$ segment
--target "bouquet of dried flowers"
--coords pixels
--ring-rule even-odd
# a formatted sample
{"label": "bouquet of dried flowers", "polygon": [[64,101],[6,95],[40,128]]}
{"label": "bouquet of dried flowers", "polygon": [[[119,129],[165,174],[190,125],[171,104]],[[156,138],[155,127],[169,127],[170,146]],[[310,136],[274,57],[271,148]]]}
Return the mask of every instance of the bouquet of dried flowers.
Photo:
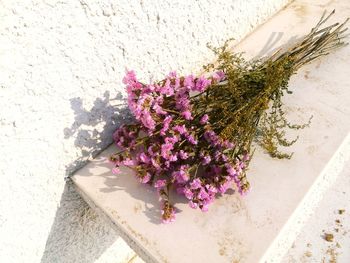
{"label": "bouquet of dried flowers", "polygon": [[327,17],[325,12],[311,32],[287,50],[280,50],[271,56],[262,60],[246,61],[241,54],[236,54],[229,50],[227,41],[222,48],[211,48],[218,58],[216,65],[210,64],[204,67],[208,74],[204,76],[179,76],[173,71],[163,81],[147,84],[140,82],[133,71],[128,71],[123,80],[127,90],[129,107],[135,118],[135,123],[119,127],[113,136],[116,144],[122,150],[112,155],[110,159],[115,165],[113,172],[118,174],[120,165],[129,167],[141,183],[150,185],[156,188],[162,200],[162,222],[172,222],[175,218],[175,208],[170,198],[171,189],[186,197],[191,207],[207,211],[209,206],[219,194],[224,194],[233,184],[241,195],[246,194],[250,187],[246,175],[247,168],[252,155],[251,145],[254,140],[265,149],[272,157],[283,158],[290,158],[291,154],[281,153],[278,146],[289,146],[297,140],[288,141],[285,137],[285,128],[298,129],[306,127],[309,123],[301,125],[292,125],[286,119],[283,108],[282,98],[284,94],[291,93],[288,89],[288,80],[301,66],[342,46],[347,45],[343,41],[346,22],[325,27],[320,27],[334,14],[334,10]]}

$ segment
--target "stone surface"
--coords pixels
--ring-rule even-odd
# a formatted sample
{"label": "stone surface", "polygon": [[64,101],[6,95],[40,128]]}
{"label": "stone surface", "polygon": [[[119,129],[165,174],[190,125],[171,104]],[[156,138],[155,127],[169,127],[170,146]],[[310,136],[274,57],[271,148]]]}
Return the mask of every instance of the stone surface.
{"label": "stone surface", "polygon": [[[350,262],[350,201],[350,161],[347,164],[335,183],[325,194],[321,203],[307,223],[303,228],[301,232],[283,259],[282,263],[292,263],[331,262],[345,263]],[[333,235],[333,242],[327,242],[325,239],[325,234],[329,234]]]}
{"label": "stone surface", "polygon": [[225,39],[233,36],[240,39],[286,4],[288,0],[235,0],[231,1],[217,0],[192,1],[174,0],[157,1],[143,0],[138,1],[84,0],[71,1],[59,0],[0,0],[0,151],[1,155],[0,174],[2,181],[0,185],[0,257],[3,262],[125,262],[133,253],[117,234],[88,208],[71,187],[65,186],[64,177],[83,165],[88,157],[92,156],[110,144],[114,128],[125,120],[126,112],[121,105],[124,101],[125,93],[121,80],[126,67],[133,68],[147,81],[150,76],[158,77],[172,69],[179,69],[183,73],[198,72],[202,64],[213,58],[205,43],[221,44]]}
{"label": "stone surface", "polygon": [[[292,79],[290,85],[294,93],[286,98],[289,115],[289,119],[300,122],[305,121],[312,115],[314,116],[311,127],[299,132],[300,140],[290,149],[296,153],[291,160],[273,160],[258,150],[251,164],[248,176],[254,189],[245,199],[233,194],[228,194],[217,200],[206,213],[191,209],[179,198],[177,221],[170,225],[162,225],[159,220],[160,212],[156,195],[151,189],[139,184],[127,170],[120,176],[111,175],[111,166],[106,160],[109,154],[116,150],[113,145],[103,152],[99,157],[77,172],[73,179],[79,190],[89,203],[106,216],[127,242],[147,262],[279,262],[287,251],[327,189],[336,179],[350,155],[350,107],[349,103],[350,91],[349,67],[350,49],[346,47],[303,68]],[[343,21],[348,14],[350,5],[346,0],[325,4],[315,1],[295,1],[240,43],[237,49],[246,51],[248,57],[265,55],[277,46],[293,40],[308,32],[317,21],[326,7],[337,9],[336,20]]]}

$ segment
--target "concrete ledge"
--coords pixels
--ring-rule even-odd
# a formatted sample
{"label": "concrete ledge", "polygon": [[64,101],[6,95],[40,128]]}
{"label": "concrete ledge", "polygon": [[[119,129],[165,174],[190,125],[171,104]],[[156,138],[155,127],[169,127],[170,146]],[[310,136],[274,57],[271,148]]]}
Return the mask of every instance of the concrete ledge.
{"label": "concrete ledge", "polygon": [[[162,225],[159,219],[160,209],[156,195],[152,189],[139,184],[125,168],[123,175],[116,176],[112,175],[110,165],[106,159],[116,149],[111,146],[73,176],[73,181],[88,203],[106,217],[135,251],[147,262],[278,262],[288,249],[306,220],[322,197],[323,193],[335,180],[350,155],[350,77],[350,69],[348,65],[350,58],[350,49],[346,47],[305,67],[294,76],[290,84],[295,93],[285,98],[290,119],[299,122],[306,121],[310,115],[314,116],[311,127],[299,132],[300,139],[290,150],[296,152],[291,160],[273,160],[258,149],[250,166],[249,176],[253,189],[247,197],[242,198],[235,194],[227,194],[218,199],[206,213],[190,209],[183,199],[178,198],[178,207],[180,211],[174,224]],[[337,9],[336,19],[341,21],[349,14],[350,4],[345,0],[339,1],[328,6],[315,0],[309,2],[295,1],[252,34],[239,45],[236,49],[247,51],[247,56],[262,55],[268,53],[276,47],[307,33],[317,21],[324,9]]]}

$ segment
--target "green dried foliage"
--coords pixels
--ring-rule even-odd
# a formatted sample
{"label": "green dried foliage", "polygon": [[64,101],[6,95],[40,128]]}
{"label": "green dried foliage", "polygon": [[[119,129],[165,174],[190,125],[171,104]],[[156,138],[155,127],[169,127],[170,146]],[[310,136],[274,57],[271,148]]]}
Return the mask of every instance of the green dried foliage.
{"label": "green dried foliage", "polygon": [[223,138],[238,143],[235,152],[231,155],[235,155],[251,151],[251,145],[254,140],[268,152],[272,157],[281,158],[289,158],[293,155],[279,151],[280,146],[287,147],[296,142],[297,138],[290,141],[286,139],[285,134],[287,129],[299,130],[310,125],[311,117],[308,123],[299,125],[289,123],[286,118],[282,99],[284,95],[292,93],[288,88],[288,83],[291,76],[302,66],[340,47],[347,45],[343,40],[345,31],[344,26],[348,20],[341,24],[337,23],[323,28],[320,27],[334,14],[334,10],[326,17],[326,11],[311,32],[287,50],[280,49],[271,57],[260,60],[245,61],[241,53],[233,53],[229,48],[230,39],[220,48],[209,47],[218,58],[217,65],[211,64],[204,66],[205,71],[223,70],[227,77],[226,81],[213,85],[203,93],[193,97],[195,107],[194,110],[198,112],[206,112],[209,116],[213,129]]}

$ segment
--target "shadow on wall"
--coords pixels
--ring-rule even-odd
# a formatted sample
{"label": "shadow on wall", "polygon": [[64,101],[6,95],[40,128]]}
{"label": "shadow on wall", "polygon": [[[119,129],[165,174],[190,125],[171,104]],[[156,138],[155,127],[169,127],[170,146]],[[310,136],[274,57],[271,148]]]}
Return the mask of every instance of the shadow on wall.
{"label": "shadow on wall", "polygon": [[68,181],[65,186],[59,208],[56,213],[55,219],[48,238],[43,256],[40,263],[67,262],[91,263],[97,261],[104,251],[109,247],[118,239],[118,235],[108,225],[103,222],[101,217],[96,214],[85,202],[74,189],[72,182]]}
{"label": "shadow on wall", "polygon": [[74,144],[76,148],[81,150],[80,157],[66,167],[66,176],[69,176],[77,170],[86,164],[88,158],[94,157],[112,143],[112,135],[118,125],[119,126],[124,123],[130,122],[131,118],[132,118],[129,111],[126,107],[126,103],[119,105],[112,105],[112,101],[122,101],[122,96],[120,91],[115,98],[111,99],[109,91],[105,91],[103,98],[97,98],[94,103],[93,107],[89,110],[84,109],[82,99],[78,97],[70,99],[71,106],[75,115],[75,120],[71,127],[64,129],[64,138],[68,139],[74,136],[75,140]]}
{"label": "shadow on wall", "polygon": [[[119,238],[116,232],[108,225],[104,222],[102,218],[91,209],[75,190],[70,180],[68,179],[62,194],[60,204],[56,212],[55,219],[50,231],[42,258],[40,263],[65,262],[94,262]],[[131,120],[131,116],[124,102],[122,105],[112,105],[114,101],[118,102],[122,101],[122,96],[120,92],[115,98],[110,99],[110,94],[107,90],[102,97],[95,100],[92,108],[88,110],[83,108],[83,102],[81,98],[72,98],[70,101],[71,107],[75,115],[74,123],[63,131],[65,139],[74,138],[74,144],[76,148],[81,150],[80,157],[71,163],[66,168],[66,176],[70,176],[87,162],[88,158],[93,157],[110,145],[112,141],[112,135],[116,127]]]}

